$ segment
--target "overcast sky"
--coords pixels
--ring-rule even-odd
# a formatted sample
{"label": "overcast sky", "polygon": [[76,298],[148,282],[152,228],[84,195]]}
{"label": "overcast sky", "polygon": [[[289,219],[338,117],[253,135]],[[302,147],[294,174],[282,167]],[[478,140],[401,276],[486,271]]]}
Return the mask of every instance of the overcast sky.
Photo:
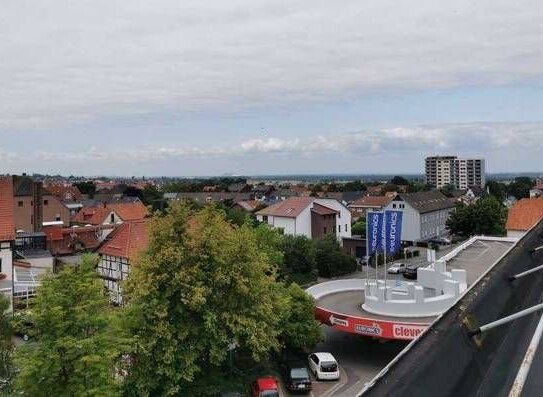
{"label": "overcast sky", "polygon": [[164,0],[142,1],[110,0],[2,0],[0,16],[0,172],[40,172],[93,175],[188,175],[322,173],[401,173],[422,172],[424,155],[433,154],[486,157],[489,172],[518,171],[543,171],[543,2],[539,0],[351,0],[215,0]]}

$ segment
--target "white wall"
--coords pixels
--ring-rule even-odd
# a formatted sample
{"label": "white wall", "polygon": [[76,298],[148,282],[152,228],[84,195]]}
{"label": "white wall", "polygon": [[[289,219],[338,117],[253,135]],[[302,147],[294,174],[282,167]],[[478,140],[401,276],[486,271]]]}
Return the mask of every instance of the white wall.
{"label": "white wall", "polygon": [[311,239],[312,237],[312,231],[311,224],[312,226],[311,206],[307,206],[298,216],[295,221],[296,235],[303,235]]}
{"label": "white wall", "polygon": [[[344,237],[350,238],[352,236],[351,231],[351,223],[352,219],[351,215],[351,211],[345,206],[337,200],[333,199],[316,199],[314,202],[325,206],[334,209],[340,212],[336,218],[336,235],[341,242]],[[341,228],[338,227],[341,226]]]}
{"label": "white wall", "polygon": [[[107,225],[121,223],[123,222],[121,218],[119,217],[115,211],[111,211],[106,218],[103,223],[103,225]],[[111,222],[111,217],[113,214],[113,222]]]}
{"label": "white wall", "polygon": [[284,230],[284,234],[294,235],[297,234],[296,227],[296,223],[294,218],[290,218],[273,216],[268,216],[268,223],[275,228],[281,228]]}
{"label": "white wall", "polygon": [[521,238],[528,232],[524,231],[512,230],[507,230],[507,237],[518,238],[520,239]]}
{"label": "white wall", "polygon": [[2,267],[0,272],[6,275],[6,280],[13,280],[12,257],[12,253],[11,248],[9,242],[2,242],[0,245],[0,257]]}
{"label": "white wall", "polygon": [[[421,228],[420,215],[418,211],[417,211],[405,201],[391,201],[385,208],[385,210],[390,210],[399,211],[403,212],[402,223],[402,241],[416,241],[421,239]],[[398,208],[398,204],[404,204],[404,208]],[[393,208],[393,204],[396,204],[396,208]]]}

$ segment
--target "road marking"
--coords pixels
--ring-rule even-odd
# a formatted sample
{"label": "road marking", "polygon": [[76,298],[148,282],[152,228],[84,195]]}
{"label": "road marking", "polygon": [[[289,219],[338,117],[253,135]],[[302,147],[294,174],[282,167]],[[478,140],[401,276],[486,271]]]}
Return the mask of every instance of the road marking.
{"label": "road marking", "polygon": [[319,397],[327,397],[331,396],[338,390],[344,386],[348,383],[348,377],[346,373],[343,369],[344,368],[340,367],[340,373],[342,373],[340,380],[337,385],[328,390]]}

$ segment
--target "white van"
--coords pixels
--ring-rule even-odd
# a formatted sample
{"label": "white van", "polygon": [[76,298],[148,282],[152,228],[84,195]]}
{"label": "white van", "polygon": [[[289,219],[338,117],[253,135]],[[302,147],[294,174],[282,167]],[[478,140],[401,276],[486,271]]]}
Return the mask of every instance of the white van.
{"label": "white van", "polygon": [[309,367],[311,371],[314,375],[317,380],[339,380],[340,378],[339,366],[332,354],[323,352],[316,353],[310,354],[308,359],[309,363]]}

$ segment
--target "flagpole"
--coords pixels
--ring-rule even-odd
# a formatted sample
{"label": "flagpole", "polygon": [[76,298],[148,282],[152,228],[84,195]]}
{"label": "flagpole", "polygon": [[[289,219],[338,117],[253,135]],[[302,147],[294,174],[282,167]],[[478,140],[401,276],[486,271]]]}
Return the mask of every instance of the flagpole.
{"label": "flagpole", "polygon": [[385,275],[384,273],[385,287],[385,294],[384,298],[386,302],[387,294],[387,265],[386,267],[387,261],[387,255],[386,257],[387,251],[387,235],[386,231],[387,217],[387,211],[385,210],[383,214],[383,222],[384,248],[384,269]]}

